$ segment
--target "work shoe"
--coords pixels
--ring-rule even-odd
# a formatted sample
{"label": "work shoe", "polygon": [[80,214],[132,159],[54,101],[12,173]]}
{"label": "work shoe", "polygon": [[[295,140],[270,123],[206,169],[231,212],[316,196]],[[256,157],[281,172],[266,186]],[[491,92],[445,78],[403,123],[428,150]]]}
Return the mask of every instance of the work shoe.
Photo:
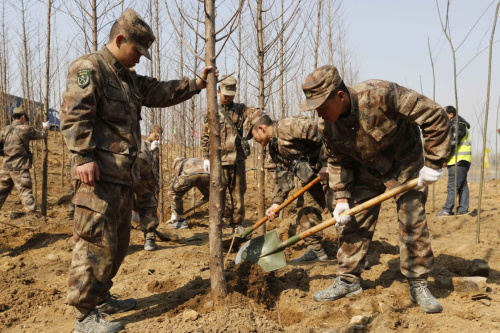
{"label": "work shoe", "polygon": [[152,251],[156,249],[157,247],[155,240],[156,239],[146,239],[144,243],[144,250],[148,251]]}
{"label": "work shoe", "polygon": [[428,288],[426,281],[420,280],[409,281],[409,288],[410,298],[412,302],[418,303],[421,309],[428,313],[437,313],[442,311],[443,309],[438,301],[431,293]]}
{"label": "work shoe", "polygon": [[468,211],[462,211],[464,212],[458,211],[457,214],[459,216],[468,215],[472,212]]}
{"label": "work shoe", "polygon": [[454,214],[449,212],[445,210],[444,210],[440,211],[440,212],[436,214],[436,216],[441,217],[449,217],[454,216]]}
{"label": "work shoe", "polygon": [[91,312],[81,321],[75,319],[75,328],[74,333],[113,333],[118,332],[124,329],[124,325],[119,322],[110,322],[104,318],[108,314],[98,312],[96,309]]}
{"label": "work shoe", "polygon": [[129,311],[135,307],[136,303],[135,299],[132,298],[123,300],[118,300],[116,295],[107,294],[109,295],[103,303],[96,306],[96,310],[100,313],[111,314]]}
{"label": "work shoe", "polygon": [[185,219],[180,219],[182,220],[175,220],[168,224],[169,227],[176,229],[188,229],[189,227]]}
{"label": "work shoe", "polygon": [[337,276],[334,280],[333,284],[325,289],[317,292],[313,295],[314,301],[333,301],[345,297],[349,297],[360,294],[363,290],[360,284],[359,280],[352,283],[348,283],[341,280],[340,276]]}
{"label": "work shoe", "polygon": [[297,263],[307,261],[321,261],[326,260],[329,258],[328,257],[323,249],[321,248],[320,250],[316,251],[309,249],[307,249],[306,253],[300,257],[292,259],[291,259],[290,263]]}

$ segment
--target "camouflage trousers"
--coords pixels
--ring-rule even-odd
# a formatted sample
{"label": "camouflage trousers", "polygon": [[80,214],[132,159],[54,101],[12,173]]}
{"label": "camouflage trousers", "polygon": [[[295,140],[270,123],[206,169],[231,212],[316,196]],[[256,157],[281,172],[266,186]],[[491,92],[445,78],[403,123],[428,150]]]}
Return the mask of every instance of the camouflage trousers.
{"label": "camouflage trousers", "polygon": [[231,224],[241,224],[243,221],[245,216],[244,195],[247,188],[246,177],[245,162],[244,160],[235,163],[234,165],[230,165],[222,166],[222,175],[223,197],[226,198],[223,202],[224,222]]}
{"label": "camouflage trousers", "polygon": [[159,221],[157,213],[158,202],[156,196],[156,187],[153,183],[145,182],[141,180],[134,188],[134,192],[135,196],[134,207],[139,213],[141,230],[144,234],[146,239],[155,239],[155,232],[159,224]]}
{"label": "camouflage trousers", "polygon": [[133,190],[131,186],[122,185],[104,182],[97,182],[94,188],[77,181],[75,186],[76,190],[74,200],[76,208],[74,218],[73,241],[74,246],[68,281],[67,303],[75,308],[75,315],[77,319],[83,318],[101,302],[112,286],[112,281],[125,257],[129,246],[133,195]]}
{"label": "camouflage trousers", "polygon": [[[314,185],[311,189],[303,194],[303,203],[298,212],[296,219],[295,227],[290,228],[289,232],[289,236],[292,236],[300,232],[302,232],[315,226],[322,222],[322,213],[326,205],[326,195],[322,185],[319,183]],[[323,232],[318,232],[304,239],[304,241],[307,247],[312,250],[318,251],[322,248],[321,241],[323,236]]]}
{"label": "camouflage trousers", "polygon": [[22,170],[16,171],[12,171],[1,169],[0,172],[0,208],[2,207],[6,199],[10,193],[14,186],[15,186],[18,191],[20,195],[20,198],[26,212],[30,213],[35,212],[36,208],[36,203],[33,194],[32,187],[32,183],[30,174],[29,169]]}
{"label": "camouflage trousers", "polygon": [[[430,235],[427,224],[425,212],[425,205],[427,198],[427,187],[421,187],[412,189],[395,198],[397,206],[400,255],[400,270],[408,279],[419,278],[425,278],[430,271],[434,262],[434,258],[431,246]],[[339,275],[360,276],[364,268],[366,255],[373,237],[380,210],[380,203],[352,217],[350,222],[342,228],[339,240],[339,249],[337,253]],[[377,189],[371,186],[355,183],[350,190],[352,195],[349,203],[350,208],[385,192],[385,187],[379,182],[381,186]]]}
{"label": "camouflage trousers", "polygon": [[184,212],[183,205],[183,197],[191,188],[196,187],[202,194],[205,199],[208,199],[209,197],[210,175],[203,173],[195,173],[197,174],[182,176],[174,177],[169,189],[168,193],[171,205],[171,210],[179,217],[183,217]]}

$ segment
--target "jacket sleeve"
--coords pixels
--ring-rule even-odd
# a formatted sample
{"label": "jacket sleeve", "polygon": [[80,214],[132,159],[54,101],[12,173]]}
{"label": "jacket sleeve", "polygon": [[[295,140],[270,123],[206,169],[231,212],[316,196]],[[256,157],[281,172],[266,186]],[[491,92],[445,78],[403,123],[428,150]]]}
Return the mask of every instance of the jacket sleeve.
{"label": "jacket sleeve", "polygon": [[412,90],[394,84],[396,91],[394,93],[396,110],[406,118],[409,123],[414,123],[418,125],[422,131],[425,161],[423,165],[435,169],[440,169],[447,160],[450,152],[449,130],[450,124],[449,120],[444,110],[437,103],[426,97]]}
{"label": "jacket sleeve", "polygon": [[190,80],[185,77],[181,80],[159,81],[154,78],[146,76],[137,75],[137,79],[140,92],[143,97],[143,105],[150,107],[167,107],[175,105],[187,100],[201,91],[196,89],[196,80]]}
{"label": "jacket sleeve", "polygon": [[461,122],[459,120],[458,125],[458,141],[457,139],[456,124],[456,120],[454,117],[450,122],[450,152],[449,157],[453,156],[455,153],[456,146],[462,141],[466,134],[466,129],[465,125]]}
{"label": "jacket sleeve", "polygon": [[28,133],[30,140],[38,140],[42,139],[47,138],[48,133],[46,130],[42,131],[38,131],[36,130],[32,127],[30,127]]}
{"label": "jacket sleeve", "polygon": [[[93,61],[88,58],[80,58],[71,64],[67,79],[66,90],[63,94],[63,101],[61,109],[61,131],[65,139],[68,148],[74,156],[74,164],[79,165],[84,164],[95,160],[94,157],[95,143],[92,135],[97,112],[97,105],[101,95],[102,84],[101,84],[99,68],[97,62]],[[88,85],[78,85],[78,71],[85,73],[90,72]]]}

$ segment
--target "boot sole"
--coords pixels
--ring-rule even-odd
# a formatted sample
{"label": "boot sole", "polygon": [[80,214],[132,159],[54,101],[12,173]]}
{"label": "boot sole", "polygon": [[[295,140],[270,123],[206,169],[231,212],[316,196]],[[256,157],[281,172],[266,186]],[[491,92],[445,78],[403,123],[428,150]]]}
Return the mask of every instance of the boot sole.
{"label": "boot sole", "polygon": [[442,312],[443,309],[441,305],[440,308],[435,309],[431,309],[427,310],[422,307],[410,294],[410,300],[414,303],[418,305],[424,312],[429,313],[438,313]]}

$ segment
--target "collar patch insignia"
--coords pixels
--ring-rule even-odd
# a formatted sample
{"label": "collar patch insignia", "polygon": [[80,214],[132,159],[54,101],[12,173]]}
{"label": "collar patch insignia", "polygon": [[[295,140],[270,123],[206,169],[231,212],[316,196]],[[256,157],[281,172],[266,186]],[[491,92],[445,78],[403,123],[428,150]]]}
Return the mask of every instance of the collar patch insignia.
{"label": "collar patch insignia", "polygon": [[77,83],[79,87],[83,89],[88,86],[90,82],[90,78],[91,70],[89,69],[82,69],[77,72]]}

